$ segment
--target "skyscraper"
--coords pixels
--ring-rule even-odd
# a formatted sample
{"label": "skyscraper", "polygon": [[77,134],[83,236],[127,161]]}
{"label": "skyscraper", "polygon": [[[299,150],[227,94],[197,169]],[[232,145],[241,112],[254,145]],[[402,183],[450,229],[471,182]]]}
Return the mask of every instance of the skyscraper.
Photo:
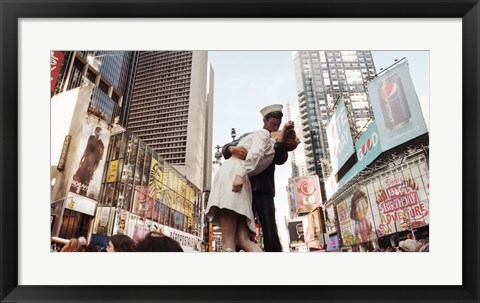
{"label": "skyscraper", "polygon": [[213,100],[213,77],[208,77],[209,73],[213,76],[213,71],[209,68],[207,60],[207,51],[141,51],[139,55],[135,76],[132,99],[128,109],[127,122],[127,128],[139,136],[141,140],[151,147],[164,159],[184,175],[199,188],[205,188],[207,182],[211,177],[205,174],[206,166],[210,167],[212,157],[204,154],[211,154],[211,137]]}
{"label": "skyscraper", "polygon": [[372,56],[370,51],[299,51],[294,54],[294,60],[297,85],[297,91],[300,117],[303,130],[305,154],[308,174],[318,174],[323,182],[322,162],[329,155],[326,131],[326,127],[331,112],[339,98],[344,97],[353,137],[364,130],[372,115],[364,85],[365,81],[376,74]]}
{"label": "skyscraper", "polygon": [[128,104],[131,97],[131,88],[138,52],[126,51],[55,51],[55,53],[61,53],[65,59],[61,65],[58,80],[53,84],[54,88],[52,95],[56,94],[92,83],[94,86],[89,111],[95,112],[105,120],[111,122],[118,116],[122,123],[122,104]]}

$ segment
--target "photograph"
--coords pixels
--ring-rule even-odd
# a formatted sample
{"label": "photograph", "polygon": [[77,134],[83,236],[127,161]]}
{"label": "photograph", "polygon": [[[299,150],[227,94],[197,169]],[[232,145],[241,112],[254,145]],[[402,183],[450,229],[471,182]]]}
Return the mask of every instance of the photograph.
{"label": "photograph", "polygon": [[143,2],[103,0],[95,2],[28,0],[19,4],[1,0],[1,97],[0,107],[1,171],[0,302],[457,302],[479,302],[478,281],[478,164],[479,26],[480,12],[478,0],[429,0],[414,2],[312,0],[307,2],[171,2],[160,0]]}
{"label": "photograph", "polygon": [[[103,252],[117,234],[131,237],[136,244],[158,227],[161,234],[178,242],[185,252],[429,252],[429,200],[429,51],[382,51],[362,50],[219,51],[196,50],[188,51],[106,51],[52,50],[50,54],[51,72],[51,226],[51,245],[56,253],[71,241],[86,239],[79,251],[90,244]],[[290,222],[303,221],[303,239],[291,238],[287,230]],[[125,224],[127,214],[138,218]]]}

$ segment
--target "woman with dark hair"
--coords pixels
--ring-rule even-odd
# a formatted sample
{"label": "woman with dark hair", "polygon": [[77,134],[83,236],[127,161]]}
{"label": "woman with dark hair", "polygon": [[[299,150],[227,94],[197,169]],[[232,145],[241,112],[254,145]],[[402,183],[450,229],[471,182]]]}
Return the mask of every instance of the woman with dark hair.
{"label": "woman with dark hair", "polygon": [[116,234],[111,237],[107,247],[107,252],[133,252],[135,249],[135,242],[129,237],[125,235],[121,234]]}
{"label": "woman with dark hair", "polygon": [[366,242],[371,240],[370,238],[372,231],[372,224],[367,220],[368,208],[369,206],[367,197],[365,193],[361,191],[356,191],[353,196],[351,202],[351,214],[350,212],[351,219],[356,221],[355,228],[355,235],[357,239],[357,243],[361,243]]}
{"label": "woman with dark hair", "polygon": [[159,232],[149,232],[145,237],[145,238],[138,242],[136,248],[135,252],[183,252],[183,250],[179,243],[171,238]]}
{"label": "woman with dark hair", "polygon": [[[285,142],[287,131],[295,127],[292,121],[287,122],[282,129],[278,132],[283,116],[281,103],[265,107],[260,111],[263,117],[263,128],[252,133],[247,134],[239,138],[236,148],[242,148],[247,151],[246,157],[242,159],[235,157],[228,158],[220,167],[215,176],[205,214],[214,225],[220,226],[222,233],[222,244],[224,252],[233,252],[236,246],[247,252],[262,252],[261,248],[251,240],[250,236],[256,233],[255,220],[252,207],[253,199],[252,186],[249,178],[257,176],[270,167],[274,168],[273,163],[275,156],[275,141]],[[265,231],[269,228],[274,231],[273,235],[277,234],[274,213],[273,195],[268,197],[268,201],[258,201],[258,203],[271,203],[273,219],[268,225],[261,221],[262,227]],[[272,138],[274,132],[277,138]]]}

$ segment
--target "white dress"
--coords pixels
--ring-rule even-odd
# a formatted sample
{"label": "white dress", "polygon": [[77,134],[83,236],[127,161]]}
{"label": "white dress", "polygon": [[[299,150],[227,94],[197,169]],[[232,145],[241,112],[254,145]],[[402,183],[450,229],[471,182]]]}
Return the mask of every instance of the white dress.
{"label": "white dress", "polygon": [[[256,232],[252,207],[252,194],[251,185],[248,177],[256,175],[260,173],[272,163],[274,155],[274,141],[270,138],[270,134],[266,129],[261,129],[242,138],[236,147],[245,147],[248,151],[246,159],[242,160],[238,159],[233,156],[226,160],[219,169],[215,176],[206,210],[206,215],[213,224],[220,226],[220,214],[219,209],[226,208],[246,217],[249,229],[254,233]],[[233,180],[236,175],[244,178],[243,188],[239,192],[232,192],[232,186]]]}

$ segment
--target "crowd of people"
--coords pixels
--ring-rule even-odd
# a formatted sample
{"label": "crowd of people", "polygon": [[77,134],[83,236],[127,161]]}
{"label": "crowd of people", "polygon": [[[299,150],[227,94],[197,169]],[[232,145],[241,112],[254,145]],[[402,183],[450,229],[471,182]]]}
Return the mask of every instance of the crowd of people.
{"label": "crowd of people", "polygon": [[[120,234],[113,235],[110,239],[108,245],[105,247],[99,247],[93,243],[87,243],[86,237],[73,238],[59,250],[62,252],[183,252],[181,245],[176,241],[160,232],[150,232],[141,240],[136,243],[133,239],[126,235]],[[51,251],[57,251],[54,247]]]}
{"label": "crowd of people", "polygon": [[398,246],[392,247],[394,246],[389,246],[385,248],[380,248],[374,249],[373,248],[365,250],[368,252],[429,252],[429,237],[425,238],[416,240],[409,236],[406,240],[400,241]]}

